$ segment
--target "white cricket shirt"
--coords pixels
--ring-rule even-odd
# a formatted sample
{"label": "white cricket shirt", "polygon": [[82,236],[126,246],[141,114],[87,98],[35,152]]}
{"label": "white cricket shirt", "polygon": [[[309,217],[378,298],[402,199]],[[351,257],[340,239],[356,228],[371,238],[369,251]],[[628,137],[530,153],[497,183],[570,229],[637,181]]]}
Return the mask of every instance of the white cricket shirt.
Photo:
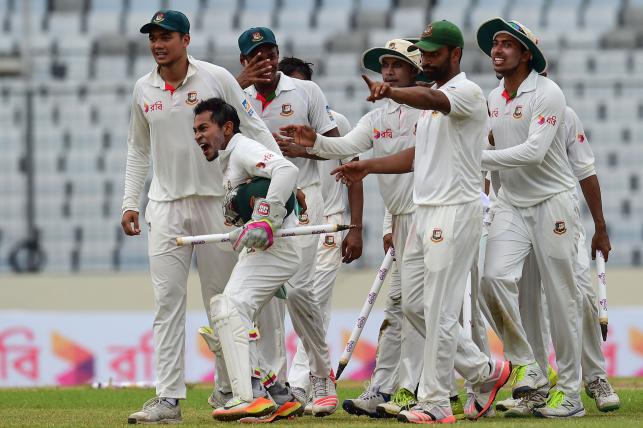
{"label": "white cricket shirt", "polygon": [[566,148],[568,159],[573,173],[577,180],[580,181],[593,175],[596,175],[594,155],[587,138],[582,123],[574,110],[567,105],[565,114]]}
{"label": "white cricket shirt", "polygon": [[272,179],[265,199],[269,202],[279,202],[284,205],[296,189],[295,184],[298,170],[293,163],[283,157],[280,152],[271,151],[261,144],[238,133],[232,137],[225,150],[220,150],[217,160],[223,173],[222,182],[226,192],[233,189],[255,177],[262,177]]}
{"label": "white cricket shirt", "polygon": [[[280,127],[292,124],[304,124],[310,126],[320,133],[325,133],[336,127],[335,121],[331,114],[325,96],[315,82],[291,78],[279,71],[279,82],[275,91],[275,97],[267,103],[257,91],[254,85],[247,88],[245,90],[252,102],[253,108],[265,123],[271,132],[278,134]],[[298,187],[303,188],[320,183],[319,173],[316,159],[295,158],[290,160],[299,168]]]}
{"label": "white cricket shirt", "polygon": [[504,90],[504,80],[490,93],[488,101],[491,125],[495,143],[495,150],[484,150],[482,158],[482,169],[491,171],[500,170],[501,187],[499,197],[503,197],[511,204],[518,207],[529,207],[545,201],[555,194],[573,189],[576,184],[566,155],[566,139],[564,121],[566,105],[564,94],[554,82],[532,70],[528,77],[523,81],[514,97],[509,100]]}
{"label": "white cricket shirt", "polygon": [[417,205],[448,205],[468,203],[480,198],[480,177],[481,173],[480,158],[482,149],[480,144],[486,134],[487,108],[483,93],[479,86],[466,78],[465,72],[457,75],[440,87],[434,84],[433,88],[442,91],[449,99],[451,108],[449,114],[433,110],[423,110],[418,120],[415,151],[414,172],[415,177],[414,200]]}
{"label": "white cricket shirt", "polygon": [[193,129],[194,119],[193,109],[199,101],[213,97],[218,97],[235,107],[240,119],[242,132],[274,151],[279,149],[271,133],[255,112],[250,102],[233,76],[224,68],[188,57],[189,64],[186,78],[179,87],[173,90],[167,86],[156,69],[140,78],[134,86],[128,142],[128,150],[125,177],[125,187],[122,210],[139,210],[139,200],[151,161],[153,165],[153,176],[148,196],[151,201],[171,201],[191,196],[220,196],[224,195],[221,171],[217,163],[209,163],[195,142]]}
{"label": "white cricket shirt", "polygon": [[[362,117],[354,128],[345,136],[337,138],[318,135],[314,147],[306,149],[308,152],[328,159],[339,159],[356,156],[373,148],[373,157],[388,156],[415,146],[415,128],[420,111],[387,99],[384,105],[373,110]],[[392,215],[404,214],[413,212],[415,208],[413,201],[413,172],[404,174],[378,174],[377,177],[380,191],[386,207]]]}
{"label": "white cricket shirt", "polygon": [[[330,172],[337,167],[341,165],[341,162],[337,160],[329,160],[325,161],[317,161],[320,176],[322,197],[324,201],[324,216],[328,216],[346,211],[345,206],[345,200],[346,188],[341,182],[337,182]],[[331,109],[331,112],[336,122],[338,130],[341,136],[345,135],[351,130],[351,126],[347,118],[343,115]]]}

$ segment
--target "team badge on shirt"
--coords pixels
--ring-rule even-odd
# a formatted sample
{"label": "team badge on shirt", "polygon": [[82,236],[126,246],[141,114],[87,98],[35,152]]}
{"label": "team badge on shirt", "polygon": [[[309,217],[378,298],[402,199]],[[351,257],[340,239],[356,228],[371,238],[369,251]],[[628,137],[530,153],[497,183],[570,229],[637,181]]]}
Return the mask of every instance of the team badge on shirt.
{"label": "team badge on shirt", "polygon": [[567,231],[566,226],[564,221],[557,221],[555,222],[554,233],[561,235],[565,233]]}
{"label": "team badge on shirt", "polygon": [[513,113],[513,118],[518,119],[522,118],[522,105],[517,105]]}
{"label": "team badge on shirt", "polygon": [[432,114],[432,117],[436,117],[438,116],[440,112],[436,110],[433,110],[431,114]]}
{"label": "team badge on shirt", "polygon": [[266,202],[261,202],[257,208],[257,213],[262,216],[268,216],[270,213],[270,205]]}
{"label": "team badge on shirt", "polygon": [[308,214],[306,213],[302,213],[301,215],[300,213],[298,220],[299,224],[308,224],[309,222]]}
{"label": "team badge on shirt", "polygon": [[189,91],[187,95],[186,104],[191,105],[196,104],[198,100],[197,97],[197,92],[195,91]]}
{"label": "team badge on shirt", "polygon": [[284,103],[286,104],[282,104],[282,107],[280,115],[285,116],[291,116],[294,112],[292,109],[292,105],[289,103]]}
{"label": "team badge on shirt", "polygon": [[432,242],[437,243],[443,241],[443,233],[441,229],[436,227],[436,228],[433,229],[431,239]]}
{"label": "team badge on shirt", "polygon": [[585,135],[581,133],[578,133],[577,135],[577,139],[580,144],[581,142],[581,144],[585,142]]}
{"label": "team badge on shirt", "polygon": [[335,242],[334,235],[326,235],[324,239],[324,244],[322,244],[326,247],[334,247],[336,246]]}

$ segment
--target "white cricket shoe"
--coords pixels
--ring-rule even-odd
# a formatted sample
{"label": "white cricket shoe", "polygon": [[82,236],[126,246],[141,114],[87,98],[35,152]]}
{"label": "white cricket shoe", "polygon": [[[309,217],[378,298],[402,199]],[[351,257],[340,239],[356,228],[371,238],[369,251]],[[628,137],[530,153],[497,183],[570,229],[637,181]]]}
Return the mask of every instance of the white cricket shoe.
{"label": "white cricket shoe", "polygon": [[504,412],[509,410],[510,409],[515,407],[519,400],[520,399],[515,399],[511,397],[508,398],[497,402],[494,408],[498,411]]}
{"label": "white cricket shoe", "polygon": [[555,391],[551,391],[546,405],[544,407],[536,408],[533,412],[536,416],[546,418],[559,418],[580,417],[585,416],[585,410],[579,397],[567,397],[562,391],[556,390]]}
{"label": "white cricket shoe", "polygon": [[620,399],[608,381],[602,378],[597,378],[597,379],[585,385],[585,391],[590,398],[594,399],[598,410],[602,412],[608,412],[616,410],[620,408]]}
{"label": "white cricket shoe", "polygon": [[546,405],[548,391],[546,387],[542,389],[533,391],[516,400],[515,405],[504,413],[504,417],[515,418],[530,417],[534,415],[534,410],[542,407]]}
{"label": "white cricket shoe", "polygon": [[310,378],[312,389],[312,412],[314,416],[320,417],[327,416],[335,412],[338,406],[338,400],[334,383],[330,377],[321,378],[311,374]]}
{"label": "white cricket shoe", "polygon": [[403,410],[398,414],[397,419],[402,422],[421,424],[452,424],[457,422],[456,418],[452,412],[451,406],[438,406],[428,403],[419,403],[410,410]]}
{"label": "white cricket shoe", "polygon": [[381,392],[377,386],[370,386],[357,398],[344,400],[342,406],[347,413],[359,416],[361,415],[365,415],[372,418],[378,418],[379,416],[377,412],[377,406],[390,400],[391,396],[392,395]]}
{"label": "white cricket shoe", "polygon": [[513,398],[519,398],[533,390],[537,390],[549,385],[549,379],[545,376],[537,363],[535,362],[527,365],[522,365],[514,367],[514,376],[511,384],[512,388],[512,394]]}
{"label": "white cricket shoe", "polygon": [[159,397],[155,397],[145,402],[141,410],[132,414],[128,418],[128,424],[146,423],[149,424],[177,424],[182,422],[182,417],[180,407],[178,400],[176,405],[171,404],[168,400]]}
{"label": "white cricket shoe", "polygon": [[225,393],[220,391],[215,387],[212,393],[208,398],[208,403],[212,408],[216,408],[223,407],[225,403],[232,399],[232,392]]}

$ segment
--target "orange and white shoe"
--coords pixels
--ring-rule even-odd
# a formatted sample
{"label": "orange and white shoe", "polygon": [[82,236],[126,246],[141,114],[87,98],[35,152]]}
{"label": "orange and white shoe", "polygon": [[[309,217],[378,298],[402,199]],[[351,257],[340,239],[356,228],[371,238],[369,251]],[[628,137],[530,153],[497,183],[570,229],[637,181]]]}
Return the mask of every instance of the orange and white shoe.
{"label": "orange and white shoe", "polygon": [[489,361],[490,373],[488,377],[480,383],[473,385],[473,392],[475,396],[475,400],[468,401],[468,405],[464,408],[465,416],[471,420],[476,420],[483,416],[492,405],[497,393],[507,382],[511,373],[512,367],[510,361],[493,360]]}
{"label": "orange and white shoe", "polygon": [[438,406],[427,403],[420,403],[409,410],[404,410],[399,413],[397,417],[398,421],[419,424],[449,424],[456,423],[457,420],[452,411],[451,406]]}
{"label": "orange and white shoe", "polygon": [[239,420],[240,423],[249,424],[271,423],[283,419],[292,419],[303,414],[303,407],[301,403],[297,401],[290,401],[283,404],[276,410],[272,413],[268,415],[260,417],[245,417]]}
{"label": "orange and white shoe", "polygon": [[259,417],[271,414],[275,411],[276,407],[275,403],[270,398],[264,397],[253,398],[252,402],[249,402],[237,397],[234,397],[230,400],[222,407],[218,408],[213,411],[212,415],[215,420],[224,421],[233,421],[248,417]]}
{"label": "orange and white shoe", "polygon": [[338,407],[338,400],[334,383],[331,377],[321,378],[311,374],[310,378],[312,389],[312,413],[314,416],[321,417],[330,415],[334,413]]}

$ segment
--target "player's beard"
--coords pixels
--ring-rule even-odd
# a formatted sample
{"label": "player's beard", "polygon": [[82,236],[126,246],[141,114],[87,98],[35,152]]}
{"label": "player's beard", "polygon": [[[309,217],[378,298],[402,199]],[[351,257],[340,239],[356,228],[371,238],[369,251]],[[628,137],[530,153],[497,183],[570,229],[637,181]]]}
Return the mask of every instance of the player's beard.
{"label": "player's beard", "polygon": [[439,66],[435,67],[423,67],[424,74],[430,81],[443,82],[448,77],[450,70],[450,65],[448,61],[444,61],[444,63]]}

